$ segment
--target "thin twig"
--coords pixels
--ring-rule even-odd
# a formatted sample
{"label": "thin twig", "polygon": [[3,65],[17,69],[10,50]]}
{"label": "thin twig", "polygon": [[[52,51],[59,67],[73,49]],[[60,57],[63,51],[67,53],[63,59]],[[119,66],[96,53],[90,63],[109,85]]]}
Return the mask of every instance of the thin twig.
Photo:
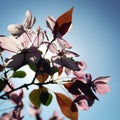
{"label": "thin twig", "polygon": [[55,40],[56,39],[53,39],[48,46],[43,57],[45,57],[45,56],[49,49],[51,45]]}
{"label": "thin twig", "polygon": [[[7,72],[5,68],[4,69],[4,78],[5,76],[4,80],[9,87],[10,88],[13,90],[13,87],[9,84],[7,74],[8,70]],[[4,61],[2,55],[0,56],[1,58],[2,63],[4,66]]]}
{"label": "thin twig", "polygon": [[9,91],[10,92],[7,92],[0,96],[0,99],[8,99],[4,96],[8,96],[9,94],[22,88],[26,88],[28,91],[29,87],[29,86],[34,85],[36,85],[40,87],[41,86],[48,84],[56,84],[52,81],[48,81],[50,82],[40,83],[33,83],[33,82],[26,84],[20,86],[14,89]]}

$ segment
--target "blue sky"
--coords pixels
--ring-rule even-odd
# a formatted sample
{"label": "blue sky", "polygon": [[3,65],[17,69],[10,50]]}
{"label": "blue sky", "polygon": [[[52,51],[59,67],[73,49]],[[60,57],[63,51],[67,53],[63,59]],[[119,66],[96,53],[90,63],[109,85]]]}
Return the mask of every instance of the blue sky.
{"label": "blue sky", "polygon": [[[40,25],[43,29],[47,29],[45,21],[47,16],[52,16],[56,18],[74,5],[73,20],[73,29],[64,37],[73,45],[74,49],[73,50],[80,54],[80,60],[83,60],[87,63],[88,69],[84,72],[88,72],[92,74],[94,79],[99,76],[109,75],[111,76],[111,80],[109,84],[111,87],[111,92],[103,96],[99,96],[100,100],[99,102],[96,101],[93,107],[88,111],[79,111],[79,120],[113,120],[120,119],[119,113],[120,109],[119,110],[120,104],[120,97],[119,93],[120,91],[119,87],[120,83],[119,77],[120,73],[119,67],[120,67],[119,61],[120,62],[120,24],[120,0],[57,0],[1,0],[0,3],[0,34],[10,35],[9,34],[6,29],[9,24],[14,23],[22,23],[25,16],[25,13],[28,9],[32,11],[32,13],[37,19],[36,25]],[[54,101],[49,108],[43,108],[43,119],[47,119],[52,113],[52,109],[56,107]],[[26,117],[26,119],[30,117]]]}

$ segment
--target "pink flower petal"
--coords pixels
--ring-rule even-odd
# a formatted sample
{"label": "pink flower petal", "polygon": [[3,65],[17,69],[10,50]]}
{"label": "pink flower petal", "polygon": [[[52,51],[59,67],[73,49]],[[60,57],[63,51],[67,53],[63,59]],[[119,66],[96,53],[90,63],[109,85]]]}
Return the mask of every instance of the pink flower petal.
{"label": "pink flower petal", "polygon": [[95,85],[95,89],[96,93],[101,94],[101,95],[104,94],[108,93],[110,90],[110,88],[108,84],[104,83],[96,82]]}
{"label": "pink flower petal", "polygon": [[72,47],[67,41],[61,38],[61,35],[59,38],[57,35],[57,39],[59,46],[61,49],[66,48],[71,49]]}
{"label": "pink flower petal", "polygon": [[55,21],[57,21],[52,17],[48,16],[46,20],[47,27],[52,31],[53,31],[55,25]]}
{"label": "pink flower petal", "polygon": [[[9,92],[11,89],[7,84],[6,87],[4,89],[5,92]],[[16,87],[14,85],[13,82],[9,81],[9,83],[13,89],[14,88]]]}
{"label": "pink flower petal", "polygon": [[15,52],[15,53],[19,51],[19,43],[14,37],[10,36],[11,37],[0,37],[0,47],[1,47],[6,50],[11,52]]}
{"label": "pink flower petal", "polygon": [[23,24],[26,29],[27,29],[31,28],[34,24],[36,20],[35,17],[32,17],[32,13],[28,10],[26,12],[26,17],[24,21],[24,24]]}
{"label": "pink flower petal", "polygon": [[83,61],[79,61],[77,62],[79,67],[81,70],[85,70],[87,67],[86,63]]}
{"label": "pink flower petal", "polygon": [[79,106],[80,110],[88,110],[89,108],[88,104],[87,104],[86,100],[81,100]]}
{"label": "pink flower petal", "polygon": [[42,43],[44,39],[44,35],[43,32],[40,32],[39,35],[36,36],[33,42],[32,46],[37,47],[37,48],[40,47],[40,46]]}
{"label": "pink flower petal", "polygon": [[28,111],[28,112],[33,118],[36,114],[40,114],[41,113],[40,109],[38,109],[31,103],[30,102],[30,107]]}
{"label": "pink flower petal", "polygon": [[18,105],[21,101],[22,103],[22,99],[24,94],[22,89],[19,89],[19,90],[12,92],[9,96],[10,99],[13,103]]}
{"label": "pink flower petal", "polygon": [[54,43],[50,44],[50,42],[44,42],[41,44],[45,44],[48,48],[49,46],[49,51],[52,53],[59,54],[58,48],[56,44]]}
{"label": "pink flower petal", "polygon": [[4,113],[0,118],[0,120],[10,120],[12,116],[13,113],[11,112],[9,113]]}
{"label": "pink flower petal", "polygon": [[59,115],[58,111],[54,111],[52,118],[54,118],[52,119],[56,118],[56,120],[64,120],[64,118],[60,118]]}
{"label": "pink flower petal", "polygon": [[84,78],[84,72],[80,70],[81,71],[73,71],[73,74],[78,78]]}
{"label": "pink flower petal", "polygon": [[71,69],[67,68],[65,68],[65,73],[68,75],[70,75],[71,71]]}
{"label": "pink flower petal", "polygon": [[27,35],[25,34],[27,33],[23,33],[19,38],[18,36],[18,40],[21,44],[21,49],[23,49],[27,48],[30,42],[30,41]]}
{"label": "pink flower petal", "polygon": [[57,45],[53,43],[52,43],[49,48],[50,52],[53,53],[54,53],[58,54],[59,52],[57,48]]}
{"label": "pink flower petal", "polygon": [[26,49],[32,46],[33,43],[35,38],[34,35],[35,37],[35,33],[32,31],[28,31],[27,33],[23,33],[19,38],[18,36],[18,41],[19,41],[21,45],[21,49]]}
{"label": "pink flower petal", "polygon": [[109,82],[111,78],[109,77],[111,76],[101,76],[103,77],[99,77],[94,80],[94,83],[100,81],[107,83]]}

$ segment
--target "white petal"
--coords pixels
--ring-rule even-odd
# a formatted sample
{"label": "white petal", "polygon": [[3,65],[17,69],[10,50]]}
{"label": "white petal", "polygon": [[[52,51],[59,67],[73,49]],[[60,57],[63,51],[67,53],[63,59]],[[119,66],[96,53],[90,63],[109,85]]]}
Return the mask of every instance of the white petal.
{"label": "white petal", "polygon": [[33,45],[32,46],[36,47],[40,47],[40,46],[42,43],[44,39],[44,33],[42,32],[40,32],[39,35],[36,36],[33,42]]}
{"label": "white petal", "polygon": [[27,29],[31,28],[34,24],[36,20],[36,18],[34,17],[32,17],[32,13],[28,10],[26,12],[26,17],[23,24],[26,29]]}
{"label": "white petal", "polygon": [[13,35],[19,35],[24,32],[23,26],[18,24],[10,24],[7,28],[9,32]]}
{"label": "white petal", "polygon": [[28,47],[30,43],[30,41],[27,35],[25,34],[27,33],[23,33],[19,38],[18,36],[18,41],[19,41],[22,49],[24,49]]}
{"label": "white petal", "polygon": [[63,48],[61,49],[66,48],[71,49],[72,47],[67,41],[61,38],[57,38],[58,43],[60,48]]}
{"label": "white petal", "polygon": [[0,37],[0,46],[4,49],[11,52],[18,52],[19,50],[19,46],[18,48],[19,44],[19,43],[14,37],[10,36],[11,37]]}
{"label": "white petal", "polygon": [[57,48],[57,45],[54,43],[50,44],[49,42],[45,42],[42,44],[45,44],[48,48],[49,46],[49,50],[51,53],[55,53],[58,54],[59,52]]}
{"label": "white petal", "polygon": [[55,21],[57,21],[52,17],[48,16],[46,20],[47,27],[48,27],[52,32],[55,25]]}
{"label": "white petal", "polygon": [[30,28],[32,28],[32,27],[35,23],[36,22],[36,18],[34,16],[31,21]]}

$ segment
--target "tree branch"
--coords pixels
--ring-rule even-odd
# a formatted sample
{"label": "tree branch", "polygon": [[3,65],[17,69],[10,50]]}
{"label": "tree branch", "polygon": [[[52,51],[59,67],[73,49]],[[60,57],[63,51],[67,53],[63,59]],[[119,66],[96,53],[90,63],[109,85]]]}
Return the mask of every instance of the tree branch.
{"label": "tree branch", "polygon": [[[47,84],[56,84],[55,81],[54,83],[52,79],[51,81],[50,81],[43,83],[35,83],[32,81],[31,83],[25,84],[22,85],[16,88],[11,90],[8,92],[7,92],[0,96],[0,99],[7,99],[8,97],[7,98],[4,96],[8,96],[9,94],[22,88],[26,88],[28,91],[29,87],[29,86],[34,85],[36,85],[40,87]],[[33,81],[35,78],[34,76],[34,78]]]}

